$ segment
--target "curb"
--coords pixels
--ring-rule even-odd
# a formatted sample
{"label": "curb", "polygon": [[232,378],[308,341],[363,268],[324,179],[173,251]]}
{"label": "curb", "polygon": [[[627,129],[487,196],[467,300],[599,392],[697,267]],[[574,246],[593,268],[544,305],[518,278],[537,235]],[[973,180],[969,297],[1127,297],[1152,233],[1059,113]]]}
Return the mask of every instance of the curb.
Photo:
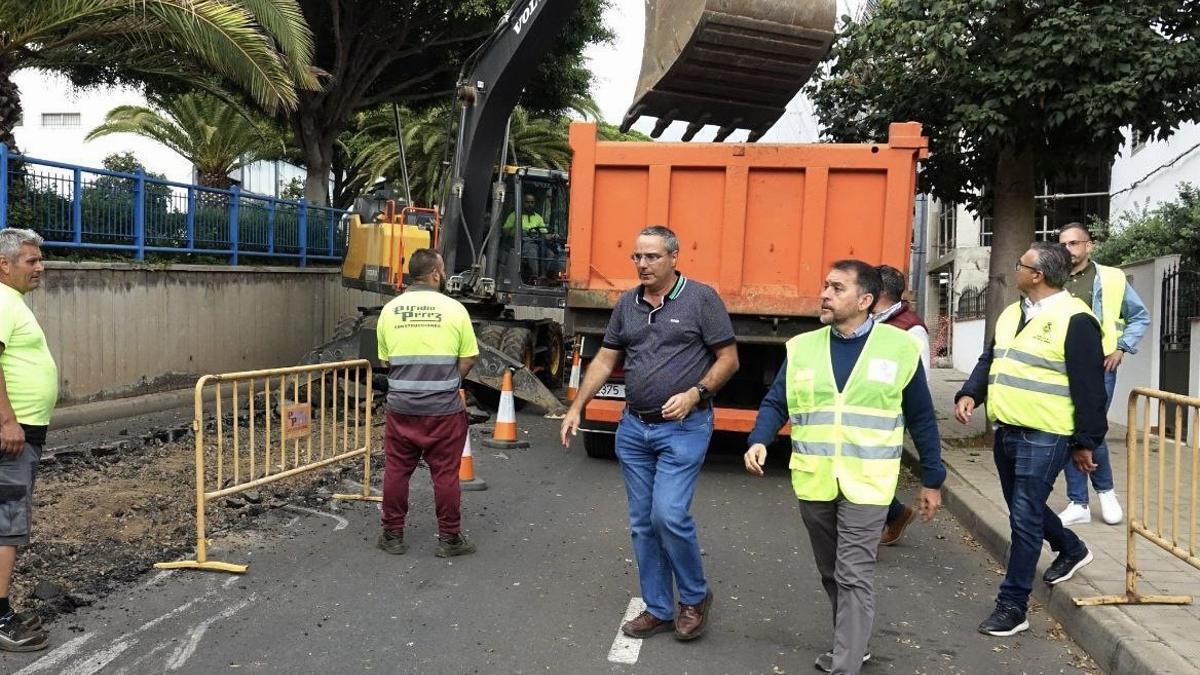
{"label": "curb", "polygon": [[[1076,579],[1057,586],[1048,586],[1040,581],[1040,574],[1053,558],[1043,555],[1039,560],[1038,574],[1034,584],[1033,597],[1044,605],[1049,613],[1104,672],[1125,675],[1184,674],[1195,673],[1194,667],[1117,606],[1079,608],[1072,602],[1085,580]],[[943,485],[944,505],[1002,566],[1006,563],[1010,541],[1010,530],[1006,511],[997,510],[976,487],[967,481],[950,463],[943,459],[947,469],[947,478]],[[919,474],[919,459],[910,441],[906,441],[903,460]],[[1106,591],[1094,589],[1097,595]],[[948,448],[943,444],[943,454]]]}
{"label": "curb", "polygon": [[194,399],[194,387],[135,397],[115,399],[67,406],[54,409],[49,430],[54,431],[80,426],[180,408],[189,407]]}

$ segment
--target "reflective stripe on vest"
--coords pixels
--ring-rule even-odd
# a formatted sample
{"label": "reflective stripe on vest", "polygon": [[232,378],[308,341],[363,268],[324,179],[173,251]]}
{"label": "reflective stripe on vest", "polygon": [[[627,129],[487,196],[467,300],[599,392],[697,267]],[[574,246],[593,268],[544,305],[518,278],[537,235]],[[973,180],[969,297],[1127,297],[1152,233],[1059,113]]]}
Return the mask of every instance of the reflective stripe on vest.
{"label": "reflective stripe on vest", "polygon": [[1125,325],[1121,317],[1121,309],[1123,304],[1126,285],[1126,278],[1124,272],[1117,268],[1095,264],[1096,272],[1100,282],[1102,346],[1106,356],[1116,351],[1119,337],[1123,334]]}
{"label": "reflective stripe on vest", "polygon": [[887,505],[894,495],[900,467],[904,427],[902,408],[903,391],[921,365],[919,342],[914,337],[892,326],[875,324],[842,391],[838,392],[830,358],[831,329],[827,327],[793,337],[787,344],[786,389],[793,451],[791,462],[793,488],[799,500],[832,501],[840,493],[853,503]]}
{"label": "reflective stripe on vest", "polygon": [[461,383],[458,371],[458,358],[454,356],[390,356],[389,361],[390,368],[388,382],[389,390],[422,392],[439,391],[456,391]]}
{"label": "reflective stripe on vest", "polygon": [[1021,316],[1020,303],[1013,303],[1003,311],[996,324],[994,354],[989,376],[987,411],[990,420],[1039,430],[1060,435],[1070,435],[1074,430],[1074,412],[1065,360],[1065,341],[1071,318],[1080,313],[1092,315],[1086,305],[1076,297],[1070,296],[1047,306],[1018,332]]}

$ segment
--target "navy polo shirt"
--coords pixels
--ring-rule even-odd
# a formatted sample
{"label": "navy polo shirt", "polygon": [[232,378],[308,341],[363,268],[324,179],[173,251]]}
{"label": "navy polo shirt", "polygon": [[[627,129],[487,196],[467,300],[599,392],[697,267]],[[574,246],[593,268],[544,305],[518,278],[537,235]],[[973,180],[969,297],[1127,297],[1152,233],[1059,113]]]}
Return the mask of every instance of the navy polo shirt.
{"label": "navy polo shirt", "polygon": [[713,288],[677,273],[676,282],[657,309],[644,299],[644,287],[640,285],[624,293],[614,306],[603,342],[604,347],[624,352],[625,384],[627,405],[638,411],[658,410],[673,395],[686,391],[700,382],[715,361],[715,350],[735,342],[732,324],[724,304]]}

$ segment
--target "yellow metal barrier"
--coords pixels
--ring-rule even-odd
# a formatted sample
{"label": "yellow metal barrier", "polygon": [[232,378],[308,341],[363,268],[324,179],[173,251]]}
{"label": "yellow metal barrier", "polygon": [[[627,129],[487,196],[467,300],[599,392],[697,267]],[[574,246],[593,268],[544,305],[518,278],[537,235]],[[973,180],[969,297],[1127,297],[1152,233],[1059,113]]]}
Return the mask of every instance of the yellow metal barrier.
{"label": "yellow metal barrier", "polygon": [[[1190,604],[1193,597],[1185,595],[1143,595],[1136,590],[1137,572],[1135,536],[1140,536],[1196,568],[1200,569],[1197,541],[1197,493],[1200,481],[1200,399],[1144,388],[1136,388],[1129,394],[1127,444],[1128,452],[1127,483],[1128,498],[1126,586],[1125,594],[1073,599],[1077,606],[1125,604]],[[1167,439],[1167,410],[1169,406],[1174,408],[1172,437]],[[1157,455],[1156,480],[1151,482],[1151,445]],[[1154,432],[1150,423],[1152,402],[1157,402],[1157,424]],[[1192,439],[1190,449],[1182,434],[1187,421]],[[1184,530],[1180,529],[1181,515],[1185,515]]]}
{"label": "yellow metal barrier", "polygon": [[[188,568],[243,573],[248,566],[207,560],[205,508],[210,501],[245,491],[346,460],[361,457],[363,461],[362,494],[334,494],[337,499],[380,501],[370,494],[372,441],[371,411],[373,399],[370,361],[361,360],[204,376],[196,383],[193,428],[195,433],[196,559],[157,563],[159,569]],[[212,405],[213,419],[211,436],[206,424],[206,397]],[[229,400],[229,412],[225,412],[225,401]]]}

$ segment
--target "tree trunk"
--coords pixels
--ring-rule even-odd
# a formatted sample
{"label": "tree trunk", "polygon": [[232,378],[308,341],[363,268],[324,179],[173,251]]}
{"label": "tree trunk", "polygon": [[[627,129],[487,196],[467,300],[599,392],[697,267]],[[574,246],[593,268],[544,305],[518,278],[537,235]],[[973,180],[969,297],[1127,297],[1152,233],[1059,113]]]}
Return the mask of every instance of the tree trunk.
{"label": "tree trunk", "polygon": [[1035,201],[1035,163],[1033,150],[1027,147],[1005,146],[999,154],[994,183],[993,220],[994,231],[990,254],[986,303],[985,345],[990,344],[994,331],[996,319],[1004,309],[1018,298],[1018,290],[1012,281],[1014,264],[1028,249],[1034,237]]}
{"label": "tree trunk", "polygon": [[301,95],[301,103],[291,118],[294,131],[303,156],[303,161],[306,169],[305,190],[304,195],[308,203],[325,206],[330,203],[329,178],[332,167],[336,133],[340,126],[327,119],[323,112],[323,97],[306,93]]}
{"label": "tree trunk", "polygon": [[17,151],[13,130],[21,116],[22,110],[19,90],[11,78],[13,72],[3,64],[0,64],[0,142],[8,146],[11,151]]}

